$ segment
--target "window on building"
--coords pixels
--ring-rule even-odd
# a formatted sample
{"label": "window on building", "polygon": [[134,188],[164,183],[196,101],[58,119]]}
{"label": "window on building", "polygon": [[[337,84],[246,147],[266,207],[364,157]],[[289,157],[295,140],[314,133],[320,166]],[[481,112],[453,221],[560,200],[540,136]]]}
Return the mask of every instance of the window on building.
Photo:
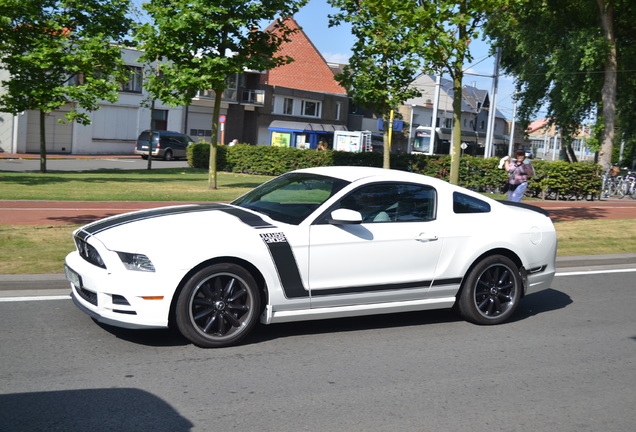
{"label": "window on building", "polygon": [[190,136],[192,137],[196,137],[207,138],[211,137],[211,130],[209,129],[190,129]]}
{"label": "window on building", "polygon": [[451,118],[446,118],[445,121],[445,128],[452,128],[453,126],[453,119]]}
{"label": "window on building", "polygon": [[291,98],[284,98],[283,105],[283,114],[290,115],[294,114],[293,113],[294,100]]}
{"label": "window on building", "polygon": [[340,120],[341,118],[341,110],[342,104],[339,102],[337,102],[336,105],[335,116],[335,120]]}
{"label": "window on building", "polygon": [[168,110],[153,109],[152,114],[152,118],[154,125],[154,130],[167,130]]}
{"label": "window on building", "polygon": [[121,86],[121,90],[127,92],[142,93],[142,88],[143,72],[141,67],[133,66],[127,66],[130,72],[129,80]]}
{"label": "window on building", "polygon": [[301,115],[309,117],[320,117],[320,113],[321,103],[316,101],[303,100],[301,106]]}
{"label": "window on building", "polygon": [[480,122],[480,129],[483,130],[485,129],[485,121],[483,120],[481,121]]}

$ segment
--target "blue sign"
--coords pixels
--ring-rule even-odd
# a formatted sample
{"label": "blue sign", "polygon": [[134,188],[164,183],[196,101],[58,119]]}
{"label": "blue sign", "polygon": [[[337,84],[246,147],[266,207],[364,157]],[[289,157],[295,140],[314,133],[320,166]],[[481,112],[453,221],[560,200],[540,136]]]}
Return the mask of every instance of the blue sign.
{"label": "blue sign", "polygon": [[[394,131],[402,131],[404,127],[404,121],[400,120],[393,120],[392,129]],[[382,118],[378,119],[378,130],[382,131],[383,129],[384,131],[384,123]]]}

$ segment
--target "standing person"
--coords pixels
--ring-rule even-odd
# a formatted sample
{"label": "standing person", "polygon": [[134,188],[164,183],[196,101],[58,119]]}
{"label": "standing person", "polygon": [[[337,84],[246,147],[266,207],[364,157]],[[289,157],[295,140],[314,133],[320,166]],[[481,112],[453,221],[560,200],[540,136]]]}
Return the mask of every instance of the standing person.
{"label": "standing person", "polygon": [[238,144],[238,139],[235,139],[231,141],[229,145],[230,146],[234,146]]}
{"label": "standing person", "polygon": [[528,178],[534,176],[534,170],[529,160],[526,160],[525,152],[522,150],[518,150],[515,154],[516,159],[512,163],[510,159],[504,160],[504,169],[509,173],[508,184],[508,201],[520,202],[528,186]]}
{"label": "standing person", "polygon": [[317,146],[317,150],[326,151],[328,148],[326,142],[322,140],[320,140]]}

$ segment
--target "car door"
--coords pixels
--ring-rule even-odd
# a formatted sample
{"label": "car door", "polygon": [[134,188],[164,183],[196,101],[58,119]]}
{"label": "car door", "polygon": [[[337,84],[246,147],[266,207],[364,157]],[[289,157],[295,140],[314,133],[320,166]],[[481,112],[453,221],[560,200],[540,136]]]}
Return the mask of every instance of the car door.
{"label": "car door", "polygon": [[[435,189],[427,185],[395,183],[378,183],[360,187],[344,197],[310,227],[309,266],[308,276],[312,307],[322,307],[383,302],[416,300],[425,297],[430,287],[443,241],[437,232],[439,224],[435,217],[437,198]],[[338,207],[358,211],[362,216],[362,224],[329,224],[329,214]]]}

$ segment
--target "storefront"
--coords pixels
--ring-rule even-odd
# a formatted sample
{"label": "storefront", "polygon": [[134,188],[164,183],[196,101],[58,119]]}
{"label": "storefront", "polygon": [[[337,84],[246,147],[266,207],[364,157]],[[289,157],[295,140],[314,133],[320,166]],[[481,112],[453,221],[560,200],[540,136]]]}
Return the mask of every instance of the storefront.
{"label": "storefront", "polygon": [[330,148],[333,148],[333,134],[337,131],[346,131],[347,129],[345,125],[325,124],[274,120],[267,129],[270,131],[270,145],[274,146],[293,147],[301,149],[316,149],[319,141],[323,140],[327,142]]}

